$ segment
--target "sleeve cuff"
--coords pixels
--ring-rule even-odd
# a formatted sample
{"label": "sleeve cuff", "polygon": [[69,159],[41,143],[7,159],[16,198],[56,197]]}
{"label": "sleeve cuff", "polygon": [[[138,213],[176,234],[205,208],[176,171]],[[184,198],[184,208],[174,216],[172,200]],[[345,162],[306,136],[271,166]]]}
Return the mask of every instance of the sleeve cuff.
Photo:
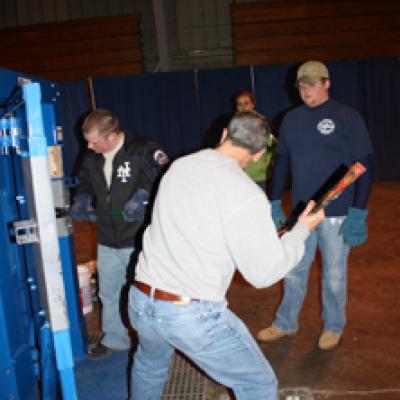
{"label": "sleeve cuff", "polygon": [[297,222],[295,225],[287,234],[293,233],[294,234],[300,238],[305,241],[308,237],[310,235],[310,231],[306,225],[300,222]]}

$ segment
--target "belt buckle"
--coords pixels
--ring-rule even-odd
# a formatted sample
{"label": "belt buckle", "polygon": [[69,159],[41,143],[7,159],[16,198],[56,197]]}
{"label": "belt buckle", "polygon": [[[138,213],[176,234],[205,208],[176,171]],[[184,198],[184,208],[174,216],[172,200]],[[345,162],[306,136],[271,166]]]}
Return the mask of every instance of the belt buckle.
{"label": "belt buckle", "polygon": [[191,303],[191,298],[188,296],[182,296],[180,300],[172,301],[172,304],[179,305],[186,305]]}

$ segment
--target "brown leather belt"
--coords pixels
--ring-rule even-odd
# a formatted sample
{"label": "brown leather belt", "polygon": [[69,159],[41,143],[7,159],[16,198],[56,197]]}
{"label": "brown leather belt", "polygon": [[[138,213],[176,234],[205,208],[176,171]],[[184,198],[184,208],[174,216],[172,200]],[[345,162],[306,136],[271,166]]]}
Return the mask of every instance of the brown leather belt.
{"label": "brown leather belt", "polygon": [[[188,297],[181,296],[174,294],[155,288],[153,294],[153,298],[158,300],[169,301],[173,302],[176,304],[187,304],[193,301],[199,301],[196,299],[192,299]],[[152,287],[146,283],[135,281],[134,285],[142,292],[148,296],[150,296]]]}

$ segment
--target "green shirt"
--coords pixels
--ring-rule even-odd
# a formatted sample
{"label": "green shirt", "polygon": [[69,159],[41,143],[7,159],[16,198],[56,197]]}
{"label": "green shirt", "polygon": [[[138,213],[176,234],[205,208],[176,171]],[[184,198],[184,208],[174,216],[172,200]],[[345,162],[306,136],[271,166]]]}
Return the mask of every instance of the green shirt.
{"label": "green shirt", "polygon": [[261,182],[266,181],[267,175],[267,170],[268,162],[270,155],[266,151],[261,158],[258,161],[252,162],[245,168],[245,171],[253,181],[257,182]]}
{"label": "green shirt", "polygon": [[253,181],[258,182],[263,182],[267,180],[267,173],[268,167],[270,163],[276,143],[275,136],[271,135],[267,142],[266,150],[262,157],[258,161],[252,162],[247,166],[244,170]]}

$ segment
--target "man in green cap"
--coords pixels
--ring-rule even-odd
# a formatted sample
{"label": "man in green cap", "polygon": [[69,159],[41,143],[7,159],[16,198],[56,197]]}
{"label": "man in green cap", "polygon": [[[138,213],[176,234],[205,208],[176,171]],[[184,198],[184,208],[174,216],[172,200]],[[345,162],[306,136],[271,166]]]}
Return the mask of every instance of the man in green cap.
{"label": "man in green cap", "polygon": [[328,68],[320,61],[308,61],[300,66],[297,73],[297,85],[300,96],[304,104],[292,110],[285,115],[280,129],[279,142],[276,149],[277,156],[272,176],[271,199],[272,216],[277,227],[286,222],[286,217],[281,206],[281,199],[290,170],[292,177],[292,207],[296,208],[312,199],[317,199],[317,193],[331,176],[342,167],[348,167],[356,162],[361,162],[368,170],[357,182],[346,189],[343,194],[326,208],[326,218],[307,239],[305,253],[301,261],[284,279],[284,296],[271,326],[260,331],[256,337],[261,341],[273,341],[282,337],[295,334],[298,329],[298,318],[306,292],[309,271],[318,246],[322,260],[322,274],[323,332],[318,343],[320,350],[329,350],[335,348],[340,341],[346,320],[345,314],[347,290],[347,263],[350,247],[358,246],[364,243],[367,237],[367,226],[365,220],[368,213],[366,207],[371,185],[371,158],[372,150],[368,132],[363,120],[357,111],[330,98],[329,91],[331,82]]}

